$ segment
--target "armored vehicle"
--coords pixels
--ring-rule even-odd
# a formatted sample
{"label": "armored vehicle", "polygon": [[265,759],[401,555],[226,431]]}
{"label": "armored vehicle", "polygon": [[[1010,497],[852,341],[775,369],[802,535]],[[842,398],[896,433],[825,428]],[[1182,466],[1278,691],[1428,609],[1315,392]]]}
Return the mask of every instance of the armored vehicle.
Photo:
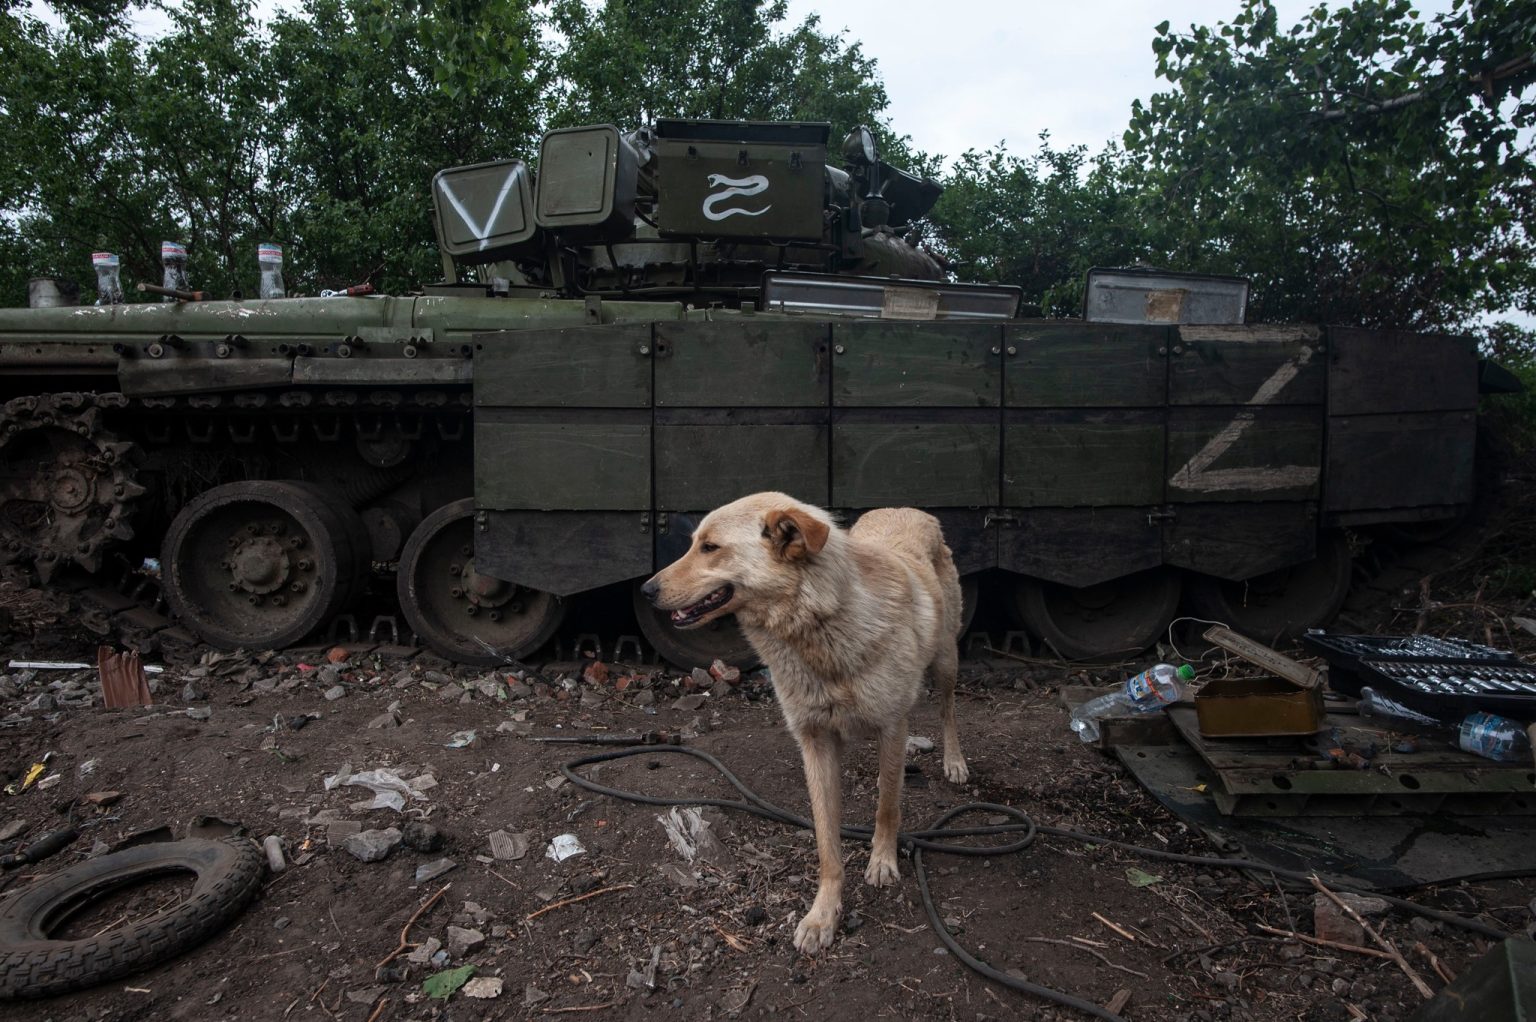
{"label": "armored vehicle", "polygon": [[[701,514],[748,491],[777,488],[845,514],[890,504],[924,507],[941,518],[973,604],[979,576],[1048,648],[1070,659],[1130,655],[1157,639],[1181,607],[1268,639],[1289,635],[1334,615],[1350,583],[1352,536],[1454,520],[1470,503],[1479,361],[1470,339],[1305,325],[1244,325],[1245,282],[1120,270],[1094,271],[1083,320],[1020,319],[1017,288],[952,283],[918,236],[939,186],[884,163],[862,128],[831,149],[828,125],[669,120],[628,134],[608,125],[552,131],[544,138],[537,168],[509,159],[439,172],[431,188],[446,281],[412,296],[192,300],[0,310],[0,557],[50,582],[81,571],[106,578],[156,557],[165,601],[182,628],[216,647],[277,648],[303,641],[389,586],[410,632],[448,658],[487,665],[530,655],[555,634],[569,606],[588,592],[637,583],[681,553]],[[679,664],[751,658],[734,624],[680,633],[636,599],[638,626],[656,650]],[[111,608],[144,635],[161,629],[151,606]]]}

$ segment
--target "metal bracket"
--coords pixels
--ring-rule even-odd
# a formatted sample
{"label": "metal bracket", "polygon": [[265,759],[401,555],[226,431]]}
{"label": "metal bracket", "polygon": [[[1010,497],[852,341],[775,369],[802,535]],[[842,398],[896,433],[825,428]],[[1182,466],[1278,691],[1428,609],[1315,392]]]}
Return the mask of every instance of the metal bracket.
{"label": "metal bracket", "polygon": [[1149,526],[1154,526],[1161,523],[1174,521],[1177,516],[1176,512],[1171,508],[1157,509],[1149,512],[1147,516],[1147,522]]}

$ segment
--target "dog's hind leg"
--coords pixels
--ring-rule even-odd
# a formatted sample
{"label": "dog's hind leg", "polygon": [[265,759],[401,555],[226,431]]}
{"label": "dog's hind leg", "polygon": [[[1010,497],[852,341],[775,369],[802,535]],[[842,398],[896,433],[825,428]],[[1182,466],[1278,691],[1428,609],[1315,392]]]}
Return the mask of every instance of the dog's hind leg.
{"label": "dog's hind leg", "polygon": [[870,862],[865,874],[866,883],[878,887],[895,883],[898,879],[897,841],[901,818],[901,799],[908,727],[904,716],[899,722],[881,731],[879,738],[878,802]]}
{"label": "dog's hind leg", "polygon": [[811,802],[820,871],[818,891],[812,906],[797,926],[794,943],[802,954],[813,954],[829,946],[833,939],[841,911],[843,872],[840,842],[841,796],[841,738],[830,731],[809,731],[798,735]]}
{"label": "dog's hind leg", "polygon": [[940,700],[943,735],[943,765],[946,778],[953,783],[963,783],[969,778],[969,771],[959,741],[955,710],[955,695],[958,671],[958,647],[953,643],[945,643],[930,666],[936,693]]}

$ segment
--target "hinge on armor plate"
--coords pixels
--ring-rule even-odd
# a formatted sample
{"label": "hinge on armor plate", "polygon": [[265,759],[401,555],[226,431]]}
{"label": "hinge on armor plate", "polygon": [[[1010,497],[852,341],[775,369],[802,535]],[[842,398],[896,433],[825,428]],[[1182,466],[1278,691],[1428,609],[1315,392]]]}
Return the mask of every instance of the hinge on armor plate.
{"label": "hinge on armor plate", "polygon": [[1018,516],[1012,512],[998,511],[989,511],[984,517],[983,528],[989,528],[995,525],[1017,526],[1020,520]]}
{"label": "hinge on armor plate", "polygon": [[1147,516],[1147,522],[1149,526],[1154,526],[1163,522],[1170,522],[1176,519],[1176,512],[1171,508],[1155,509],[1149,512]]}
{"label": "hinge on armor plate", "polygon": [[640,516],[640,530],[644,533],[649,533],[651,528],[651,517],[649,513],[642,513]]}
{"label": "hinge on armor plate", "polygon": [[666,535],[668,532],[668,513],[659,511],[656,515],[656,530],[659,535]]}

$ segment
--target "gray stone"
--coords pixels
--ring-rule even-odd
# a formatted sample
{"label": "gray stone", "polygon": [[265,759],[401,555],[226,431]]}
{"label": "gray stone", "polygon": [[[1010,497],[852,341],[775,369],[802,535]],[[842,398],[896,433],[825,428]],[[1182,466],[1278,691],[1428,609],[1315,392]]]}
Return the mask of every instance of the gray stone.
{"label": "gray stone", "polygon": [[183,702],[195,702],[207,699],[207,694],[205,690],[194,682],[190,681],[183,688],[181,697]]}
{"label": "gray stone", "polygon": [[319,685],[332,686],[340,682],[342,674],[342,668],[335,664],[327,664],[320,667],[316,673],[316,679]]}
{"label": "gray stone", "polygon": [[368,729],[388,729],[400,726],[400,718],[393,712],[388,711],[372,719],[366,725]]}
{"label": "gray stone", "polygon": [[649,689],[643,689],[634,695],[632,701],[635,706],[649,706],[655,704],[656,700],[656,696],[655,692]]}
{"label": "gray stone", "polygon": [[466,928],[450,925],[446,931],[448,949],[453,956],[460,957],[474,952],[484,945],[486,938],[482,932],[476,929]]}
{"label": "gray stone", "polygon": [[187,709],[186,714],[190,719],[199,720],[207,720],[211,718],[211,707],[205,706],[194,706]]}
{"label": "gray stone", "polygon": [[456,868],[457,864],[454,860],[447,858],[442,858],[420,865],[415,872],[415,882],[420,883],[428,882],[437,878]]}
{"label": "gray stone", "polygon": [[52,693],[44,692],[35,696],[23,706],[23,712],[52,712],[58,708],[58,700]]}
{"label": "gray stone", "polygon": [[403,831],[403,842],[406,847],[418,852],[427,853],[438,851],[445,843],[445,838],[441,831],[433,825],[416,819],[405,824]]}
{"label": "gray stone", "polygon": [[697,710],[703,706],[707,699],[706,695],[700,694],[692,694],[680,698],[671,705],[674,710],[689,712]]}
{"label": "gray stone", "polygon": [[713,686],[714,680],[708,670],[700,667],[695,667],[692,671],[690,676],[696,687],[703,689],[707,689]]}
{"label": "gray stone", "polygon": [[482,677],[473,683],[475,689],[488,698],[505,698],[505,688],[496,677]]}
{"label": "gray stone", "polygon": [[376,829],[361,831],[344,838],[343,847],[357,858],[365,862],[374,862],[384,860],[401,844],[402,835],[399,829],[391,827],[383,830]]}
{"label": "gray stone", "polygon": [[425,942],[410,952],[406,957],[408,962],[417,965],[426,965],[442,947],[442,941],[434,937],[429,937]]}
{"label": "gray stone", "polygon": [[438,691],[438,696],[445,701],[452,701],[460,699],[465,694],[465,690],[457,684],[450,682],[442,686]]}
{"label": "gray stone", "polygon": [[323,697],[328,701],[334,701],[345,697],[347,693],[345,687],[339,684],[336,684],[326,690]]}
{"label": "gray stone", "polygon": [[519,681],[508,684],[507,689],[508,694],[511,698],[518,699],[525,699],[531,696],[533,692],[532,688],[523,682]]}
{"label": "gray stone", "polygon": [[438,670],[427,670],[423,676],[424,680],[429,683],[439,685],[445,685],[450,683],[454,680],[450,676]]}

